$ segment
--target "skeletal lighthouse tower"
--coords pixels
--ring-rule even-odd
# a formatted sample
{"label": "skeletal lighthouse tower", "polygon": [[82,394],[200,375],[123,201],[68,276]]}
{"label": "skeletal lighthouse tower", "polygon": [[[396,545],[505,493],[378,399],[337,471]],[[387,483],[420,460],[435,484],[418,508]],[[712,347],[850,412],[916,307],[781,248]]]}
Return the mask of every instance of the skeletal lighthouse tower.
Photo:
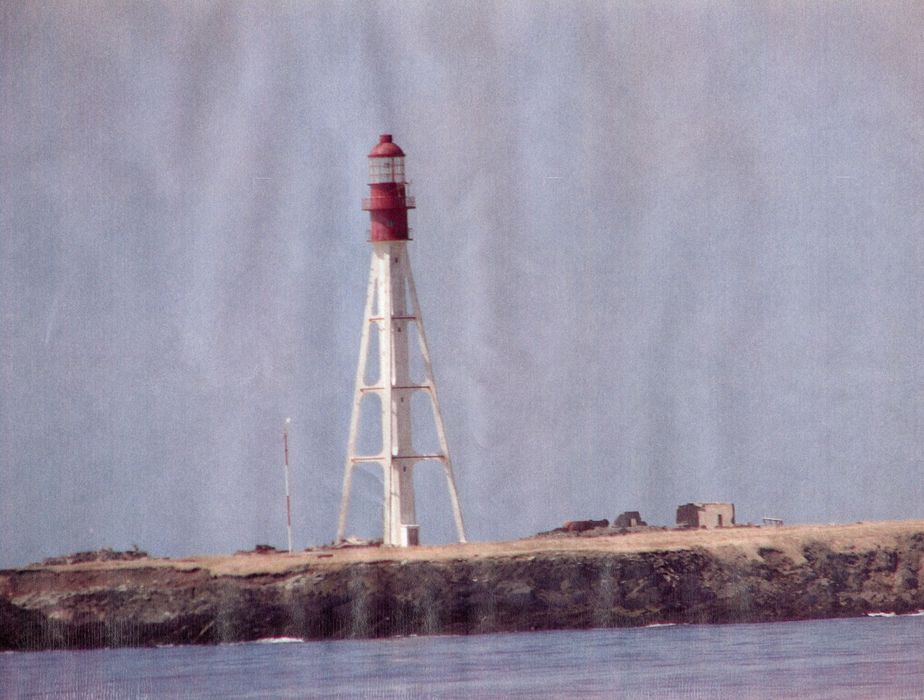
{"label": "skeletal lighthouse tower", "polygon": [[[337,536],[338,542],[344,539],[353,468],[359,463],[380,463],[383,469],[384,495],[384,545],[408,546],[419,544],[419,526],[416,521],[413,481],[413,469],[419,461],[434,460],[442,463],[446,478],[459,542],[465,542],[464,527],[423,325],[407,250],[409,237],[408,210],[415,207],[414,199],[408,195],[404,172],[404,153],[392,140],[391,135],[385,134],[369,154],[369,176],[370,196],[363,200],[362,208],[370,212],[371,224],[370,238],[373,248],[351,419]],[[416,451],[412,442],[411,396],[416,392],[424,392],[429,398],[439,444],[439,453],[423,454]],[[361,404],[367,394],[378,395],[381,406],[381,451],[371,455],[356,454]],[[410,375],[408,329],[416,323],[418,345],[426,376],[417,384]],[[371,331],[378,336],[378,378],[370,385],[365,380]]]}

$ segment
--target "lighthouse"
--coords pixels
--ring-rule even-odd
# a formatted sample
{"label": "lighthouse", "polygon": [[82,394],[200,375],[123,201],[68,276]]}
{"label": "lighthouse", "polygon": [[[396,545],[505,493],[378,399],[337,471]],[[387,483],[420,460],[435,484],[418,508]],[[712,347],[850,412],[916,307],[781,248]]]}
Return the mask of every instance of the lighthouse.
{"label": "lighthouse", "polygon": [[[441,462],[445,474],[458,540],[465,543],[464,526],[420,309],[408,254],[409,231],[407,210],[415,208],[414,198],[409,196],[404,167],[404,151],[385,133],[369,154],[369,197],[363,200],[362,208],[370,213],[372,253],[354,392],[337,534],[337,542],[344,540],[353,470],[362,463],[379,464],[383,471],[383,545],[410,546],[419,544],[419,526],[417,522],[413,478],[414,468],[421,461]],[[413,444],[411,397],[419,391],[428,396],[438,441],[438,452],[418,453]],[[381,414],[381,448],[376,454],[358,454],[357,447],[362,402],[378,399]],[[376,358],[369,358],[371,334],[377,335],[378,377],[371,383],[366,382],[367,366],[375,367]],[[424,377],[418,380],[411,376],[410,363],[411,353],[417,351],[422,359]],[[418,347],[412,348],[407,335],[415,325]]]}

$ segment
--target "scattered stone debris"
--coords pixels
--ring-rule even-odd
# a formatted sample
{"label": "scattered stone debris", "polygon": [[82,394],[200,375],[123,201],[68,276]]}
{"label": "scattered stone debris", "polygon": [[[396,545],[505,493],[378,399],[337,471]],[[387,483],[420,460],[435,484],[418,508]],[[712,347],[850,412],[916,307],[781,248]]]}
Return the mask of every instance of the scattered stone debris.
{"label": "scattered stone debris", "polygon": [[286,553],[282,550],[280,550],[271,545],[265,544],[258,544],[251,550],[238,550],[236,554],[269,554]]}
{"label": "scattered stone debris", "polygon": [[609,527],[609,522],[606,518],[601,520],[586,520],[568,521],[564,523],[563,528],[566,532],[584,532],[592,529]]}
{"label": "scattered stone debris", "polygon": [[123,560],[128,561],[148,558],[148,553],[135,547],[131,550],[125,551],[116,551],[111,548],[103,548],[98,550],[81,552],[63,556],[46,558],[40,564],[49,566],[77,564],[82,563],[104,561],[114,561]]}
{"label": "scattered stone debris", "polygon": [[[587,521],[568,521],[561,527],[548,531],[539,532],[533,537],[576,537],[585,538],[604,537],[658,530],[669,530],[664,526],[651,526],[642,521],[632,526],[620,526],[615,522],[610,526],[607,520],[597,521],[591,520]],[[587,528],[583,523],[596,523]],[[575,522],[579,524],[575,528]]]}
{"label": "scattered stone debris", "polygon": [[585,520],[567,521],[560,527],[549,531],[537,533],[537,536],[548,536],[565,534],[568,535],[577,535],[593,531],[609,529],[609,522],[606,518],[601,520]]}
{"label": "scattered stone debris", "polygon": [[381,547],[383,543],[383,539],[368,539],[351,536],[338,543],[333,544],[330,548],[337,549],[360,547]]}

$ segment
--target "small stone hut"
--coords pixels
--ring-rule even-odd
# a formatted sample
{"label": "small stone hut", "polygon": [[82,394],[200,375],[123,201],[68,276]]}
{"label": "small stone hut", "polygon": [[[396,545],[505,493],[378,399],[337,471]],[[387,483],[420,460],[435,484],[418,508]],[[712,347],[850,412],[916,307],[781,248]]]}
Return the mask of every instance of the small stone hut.
{"label": "small stone hut", "polygon": [[613,523],[614,527],[623,528],[640,526],[644,526],[648,524],[641,518],[640,512],[636,511],[628,511],[620,514]]}
{"label": "small stone hut", "polygon": [[708,529],[735,525],[735,509],[733,503],[712,502],[708,503],[689,503],[677,507],[676,520],[678,527],[698,528],[704,528]]}

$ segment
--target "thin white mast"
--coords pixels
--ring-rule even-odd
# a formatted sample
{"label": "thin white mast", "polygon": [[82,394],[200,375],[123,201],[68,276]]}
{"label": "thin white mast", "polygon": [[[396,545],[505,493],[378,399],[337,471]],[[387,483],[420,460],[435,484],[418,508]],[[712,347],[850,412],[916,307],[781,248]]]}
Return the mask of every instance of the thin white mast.
{"label": "thin white mast", "polygon": [[292,530],[290,489],[289,472],[288,443],[288,427],[291,422],[291,418],[286,418],[283,434],[284,452],[285,493],[286,502],[287,522],[288,551],[291,555],[293,551]]}

